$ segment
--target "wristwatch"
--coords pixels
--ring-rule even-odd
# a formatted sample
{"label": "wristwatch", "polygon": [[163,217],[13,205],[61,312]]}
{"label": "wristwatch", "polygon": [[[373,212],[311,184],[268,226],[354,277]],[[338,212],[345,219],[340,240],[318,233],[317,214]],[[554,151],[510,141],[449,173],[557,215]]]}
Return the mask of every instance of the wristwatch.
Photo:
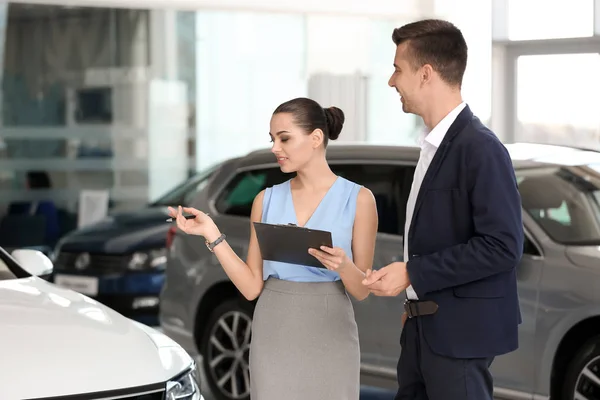
{"label": "wristwatch", "polygon": [[214,247],[218,245],[220,243],[225,240],[226,236],[225,234],[221,234],[216,240],[211,243],[210,243],[207,241],[205,241],[205,243],[209,251],[214,252]]}

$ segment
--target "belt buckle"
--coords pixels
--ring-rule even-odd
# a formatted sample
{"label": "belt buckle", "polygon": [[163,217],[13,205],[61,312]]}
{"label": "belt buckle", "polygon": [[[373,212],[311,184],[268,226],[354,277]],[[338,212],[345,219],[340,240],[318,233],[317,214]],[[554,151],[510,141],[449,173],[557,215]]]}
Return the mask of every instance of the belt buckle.
{"label": "belt buckle", "polygon": [[408,299],[406,299],[404,303],[404,307],[406,312],[407,312],[407,317],[410,318],[414,317],[415,316],[412,312],[412,308],[411,306],[412,302]]}

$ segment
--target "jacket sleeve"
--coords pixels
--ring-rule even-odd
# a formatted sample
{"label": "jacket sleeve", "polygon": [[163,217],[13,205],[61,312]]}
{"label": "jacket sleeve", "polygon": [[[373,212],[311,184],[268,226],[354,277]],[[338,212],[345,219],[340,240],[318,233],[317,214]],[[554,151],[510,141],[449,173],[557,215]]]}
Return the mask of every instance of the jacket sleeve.
{"label": "jacket sleeve", "polygon": [[477,148],[470,152],[467,169],[467,178],[474,235],[465,243],[444,249],[435,253],[420,255],[408,261],[407,268],[411,284],[419,297],[431,292],[457,286],[485,278],[515,268],[521,258],[523,249],[523,234],[521,200],[511,159],[505,147],[497,140],[488,140],[483,143],[477,143]]}

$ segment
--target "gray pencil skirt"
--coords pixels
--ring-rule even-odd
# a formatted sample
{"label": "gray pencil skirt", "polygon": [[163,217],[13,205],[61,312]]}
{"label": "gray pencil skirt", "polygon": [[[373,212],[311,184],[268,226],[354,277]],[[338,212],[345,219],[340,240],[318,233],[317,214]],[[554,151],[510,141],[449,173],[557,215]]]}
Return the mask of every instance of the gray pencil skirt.
{"label": "gray pencil skirt", "polygon": [[250,356],[251,400],[358,400],[360,388],[360,356],[358,334],[353,308],[342,282],[292,282],[269,278],[257,302],[253,317]]}

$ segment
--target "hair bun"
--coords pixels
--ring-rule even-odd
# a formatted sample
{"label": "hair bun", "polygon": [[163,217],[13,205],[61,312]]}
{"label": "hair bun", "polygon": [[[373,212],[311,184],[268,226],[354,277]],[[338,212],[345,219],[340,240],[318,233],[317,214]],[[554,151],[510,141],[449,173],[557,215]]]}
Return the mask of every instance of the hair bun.
{"label": "hair bun", "polygon": [[328,131],[330,140],[336,140],[339,136],[341,132],[343,125],[345,121],[345,116],[342,110],[336,107],[332,106],[324,109],[325,114],[326,118]]}

